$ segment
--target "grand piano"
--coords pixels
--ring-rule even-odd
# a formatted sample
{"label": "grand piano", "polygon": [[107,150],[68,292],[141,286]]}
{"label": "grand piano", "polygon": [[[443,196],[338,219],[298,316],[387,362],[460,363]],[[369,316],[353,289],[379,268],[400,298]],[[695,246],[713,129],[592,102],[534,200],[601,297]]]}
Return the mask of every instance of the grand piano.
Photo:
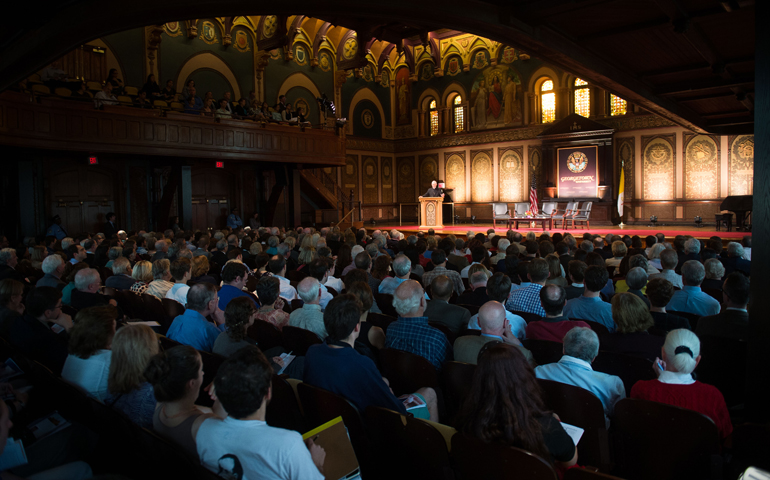
{"label": "grand piano", "polygon": [[736,222],[737,230],[745,231],[750,229],[750,225],[746,228],[745,223],[747,214],[750,214],[753,209],[753,195],[737,195],[735,196],[729,196],[724,199],[720,206],[721,211],[727,210],[733,212],[736,216]]}

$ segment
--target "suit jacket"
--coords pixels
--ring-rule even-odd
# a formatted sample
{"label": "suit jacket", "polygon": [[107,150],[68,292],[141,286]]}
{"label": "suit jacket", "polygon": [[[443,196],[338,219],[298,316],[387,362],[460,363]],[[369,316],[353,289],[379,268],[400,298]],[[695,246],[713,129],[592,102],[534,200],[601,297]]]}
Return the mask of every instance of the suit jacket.
{"label": "suit jacket", "polygon": [[13,268],[7,265],[0,265],[0,280],[8,278],[16,280],[21,282],[27,284],[27,283],[20,273]]}
{"label": "suit jacket", "polygon": [[748,313],[741,310],[726,309],[717,315],[702,317],[698,322],[696,332],[698,336],[706,335],[743,340],[748,340],[749,330],[748,317]]}
{"label": "suit jacket", "polygon": [[675,271],[677,274],[681,274],[681,268],[685,262],[691,260],[695,260],[700,261],[700,255],[695,253],[685,254],[682,253],[679,257],[679,261]]}
{"label": "suit jacket", "polygon": [[45,286],[49,287],[53,287],[59,289],[59,290],[63,289],[67,284],[57,277],[52,274],[45,274],[42,278],[37,281],[36,286],[37,287]]}
{"label": "suit jacket", "polygon": [[108,221],[104,223],[103,232],[106,240],[108,240],[112,238],[112,236],[117,234],[118,230],[116,226],[112,223]]}
{"label": "suit jacket", "polygon": [[87,251],[87,257],[85,261],[89,266],[90,268],[94,268],[95,264],[95,254],[93,253],[88,253]]}
{"label": "suit jacket", "polygon": [[474,290],[467,289],[465,292],[456,299],[455,304],[461,305],[475,305],[480,307],[490,300],[486,291],[486,287],[482,287]]}
{"label": "suit jacket", "polygon": [[456,266],[460,271],[469,265],[467,258],[463,256],[451,254],[448,258],[447,267],[451,264]]}
{"label": "suit jacket", "polygon": [[[460,362],[473,364],[477,364],[477,360],[479,352],[483,346],[487,343],[495,341],[501,341],[498,337],[479,335],[460,336],[454,343],[454,360]],[[535,362],[531,352],[522,346],[517,346],[527,359],[530,365],[535,366]]]}
{"label": "suit jacket", "polygon": [[725,277],[731,273],[735,271],[740,271],[746,275],[750,277],[750,272],[751,262],[742,258],[738,257],[728,257],[721,259],[723,265],[725,269]]}
{"label": "suit jacket", "polygon": [[114,288],[117,290],[129,290],[137,281],[130,276],[123,274],[119,274],[108,277],[104,286]]}
{"label": "suit jacket", "polygon": [[445,301],[441,300],[432,300],[427,303],[427,307],[423,315],[427,317],[429,321],[433,321],[441,323],[445,325],[454,333],[458,333],[462,327],[467,326],[470,319],[470,312],[466,309],[456,305],[452,305]]}

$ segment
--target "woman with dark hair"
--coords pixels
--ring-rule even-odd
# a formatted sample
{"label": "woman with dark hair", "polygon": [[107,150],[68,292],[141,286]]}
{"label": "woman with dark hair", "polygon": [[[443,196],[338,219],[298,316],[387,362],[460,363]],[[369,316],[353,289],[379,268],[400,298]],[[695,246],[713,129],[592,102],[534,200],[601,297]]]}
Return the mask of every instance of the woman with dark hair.
{"label": "woman with dark hair", "polygon": [[[260,302],[262,305],[257,312],[256,318],[260,320],[268,322],[274,325],[280,330],[289,323],[289,314],[276,307],[279,299],[280,289],[280,281],[275,276],[264,276],[258,280],[256,287],[256,292]],[[280,302],[282,308],[283,301]]]}
{"label": "woman with dark hair", "polygon": [[214,344],[213,353],[228,357],[241,348],[248,346],[252,346],[256,343],[247,336],[247,331],[249,327],[253,325],[257,315],[257,309],[251,297],[235,297],[228,303],[224,313],[225,319],[226,330],[219,334]]}
{"label": "woman with dark hair", "polygon": [[382,280],[388,277],[390,272],[392,261],[390,257],[386,255],[381,255],[374,260],[374,264],[371,271],[372,276],[376,279]]}
{"label": "woman with dark hair", "polygon": [[203,380],[203,366],[200,354],[191,346],[176,346],[152,357],[144,371],[144,376],[152,385],[157,404],[153,418],[153,429],[160,435],[181,446],[193,458],[198,459],[195,437],[199,428],[204,419],[214,416],[209,408],[195,405]]}
{"label": "woman with dark hair", "polygon": [[647,330],[656,324],[647,305],[636,294],[626,292],[614,295],[611,300],[612,308],[612,317],[617,327],[615,333],[601,336],[601,349],[605,351],[614,352],[646,359],[652,361],[659,355],[664,342],[664,337],[649,334]]}
{"label": "woman with dark hair", "polygon": [[360,333],[357,341],[362,343],[371,349],[381,349],[385,348],[385,334],[382,328],[373,325],[373,324],[366,322],[369,313],[374,303],[372,291],[368,284],[362,281],[359,281],[352,284],[347,289],[347,293],[354,295],[362,304],[362,312],[360,320]]}
{"label": "woman with dark hair", "polygon": [[166,86],[164,88],[161,92],[161,96],[163,97],[164,101],[170,102],[176,100],[176,91],[174,87],[174,83],[173,80],[167,80]]}
{"label": "woman with dark hair", "polygon": [[459,431],[488,443],[499,442],[535,453],[552,462],[558,468],[566,468],[577,464],[577,448],[562,427],[557,416],[546,410],[533,370],[522,353],[514,345],[494,344],[479,355],[478,365],[473,376],[471,390],[460,412],[458,421]]}
{"label": "woman with dark hair", "polygon": [[334,275],[337,278],[342,278],[342,273],[354,260],[351,255],[351,246],[344,244],[339,247],[336,263]]}
{"label": "woman with dark hair", "polygon": [[184,100],[188,100],[190,97],[190,88],[194,88],[195,84],[194,80],[188,80],[187,84],[183,88],[182,92],[182,96]]}
{"label": "woman with dark hair", "polygon": [[118,73],[117,69],[113,68],[109,70],[108,77],[105,83],[109,83],[111,86],[113,95],[118,95],[122,94],[124,85],[121,79],[118,78]]}
{"label": "woman with dark hair", "polygon": [[155,98],[159,97],[161,92],[160,88],[155,79],[155,74],[151,74],[147,76],[147,80],[142,89],[146,93],[148,97]]}
{"label": "woman with dark hair", "polygon": [[76,315],[74,325],[69,332],[69,354],[65,362],[61,375],[64,380],[79,387],[89,395],[103,402],[109,393],[108,386],[108,379],[112,355],[111,346],[115,331],[117,312],[115,307],[110,305],[85,308]]}

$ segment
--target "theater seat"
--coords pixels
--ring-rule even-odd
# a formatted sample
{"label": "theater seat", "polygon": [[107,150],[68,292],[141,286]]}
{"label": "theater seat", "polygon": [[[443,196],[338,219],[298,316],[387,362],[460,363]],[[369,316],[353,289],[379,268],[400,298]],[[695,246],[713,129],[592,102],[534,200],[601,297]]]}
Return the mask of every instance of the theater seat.
{"label": "theater seat", "polygon": [[451,457],[462,479],[507,480],[517,480],[521,479],[534,480],[558,480],[556,472],[549,462],[539,456],[521,449],[498,443],[485,443],[478,439],[459,433],[452,437]]}

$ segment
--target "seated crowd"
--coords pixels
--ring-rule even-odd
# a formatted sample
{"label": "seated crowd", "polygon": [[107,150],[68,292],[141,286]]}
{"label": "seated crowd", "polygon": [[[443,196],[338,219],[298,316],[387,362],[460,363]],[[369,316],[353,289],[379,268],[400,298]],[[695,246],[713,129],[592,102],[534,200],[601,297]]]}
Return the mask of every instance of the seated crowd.
{"label": "seated crowd", "polygon": [[[561,234],[469,232],[465,238],[374,230],[238,228],[210,231],[118,232],[107,238],[102,234],[26,239],[16,248],[0,248],[0,335],[14,351],[39,363],[92,398],[176,444],[211,471],[224,476],[240,471],[244,478],[322,478],[326,450],[293,432],[268,425],[273,373],[344,396],[362,415],[371,406],[386,408],[486,442],[497,442],[539,454],[561,474],[581,462],[577,448],[550,408],[538,381],[548,380],[581,388],[594,395],[603,408],[607,429],[612,426],[615,404],[627,397],[665,403],[702,413],[714,422],[727,449],[733,426],[723,390],[696,379],[694,372],[701,359],[701,342],[713,337],[722,342],[747,340],[751,238],[724,246],[718,236],[705,242],[678,235],[670,245],[662,234],[648,238]],[[393,350],[419,357],[420,367],[443,375],[449,364],[464,363],[475,369],[466,397],[449,413],[439,384],[395,391],[385,373]],[[178,314],[165,325],[134,323],[128,314],[136,298],[174,304]],[[632,379],[603,371],[601,359],[610,354],[646,363],[646,375]],[[269,339],[302,331],[310,339],[305,352],[292,352]],[[203,357],[222,359],[209,385],[204,385]],[[87,478],[91,471],[83,468],[61,478]],[[214,405],[199,405],[204,387]],[[194,85],[188,84],[184,94],[195,97]],[[545,347],[558,354],[545,361]],[[229,455],[238,466],[222,466]]]}

